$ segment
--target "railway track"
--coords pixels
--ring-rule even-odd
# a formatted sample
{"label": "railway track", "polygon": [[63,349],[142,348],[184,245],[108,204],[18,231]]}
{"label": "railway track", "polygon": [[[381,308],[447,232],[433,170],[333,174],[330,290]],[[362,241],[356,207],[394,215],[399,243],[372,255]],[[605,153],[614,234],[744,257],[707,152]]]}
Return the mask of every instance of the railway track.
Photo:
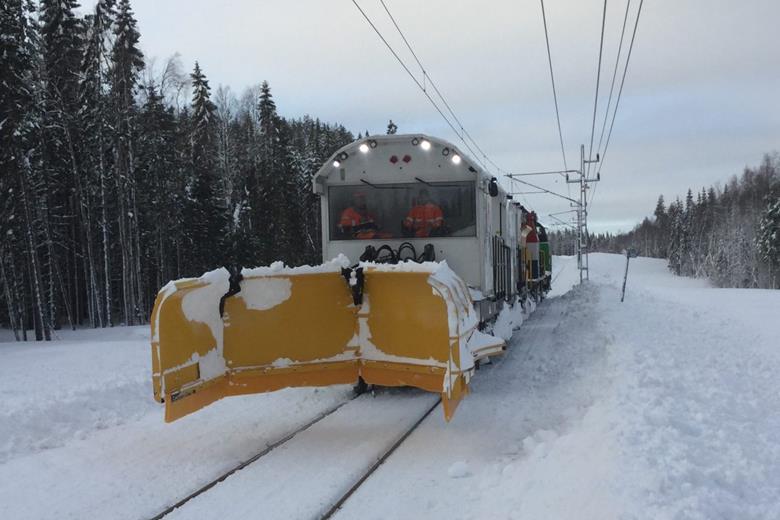
{"label": "railway track", "polygon": [[237,472],[247,467],[272,451],[286,443],[302,432],[310,428],[316,424],[337,411],[350,402],[361,396],[356,394],[350,398],[332,407],[318,415],[313,419],[277,440],[269,444],[253,456],[230,469],[175,503],[169,506],[154,516],[149,520],[160,520],[181,507],[193,499],[205,493]]}
{"label": "railway track", "polygon": [[[165,518],[186,517],[191,502],[206,499],[220,490],[216,489],[217,485],[244,470],[250,471],[257,468],[257,464],[261,464],[265,458],[282,448],[288,448],[290,442],[318,427],[328,418],[334,420],[334,414],[347,412],[348,404],[356,405],[360,402],[365,403],[365,407],[380,410],[385,404],[381,398],[374,399],[370,394],[357,395],[330,408],[303,425],[268,445],[251,457],[221,474],[196,490],[172,504],[150,518],[150,520],[159,520]],[[316,514],[309,510],[309,517],[316,518],[331,518],[349,498],[422,423],[440,404],[441,398],[427,399],[434,397],[429,394],[415,393],[415,399],[425,399],[425,407],[423,413],[419,414],[410,426],[404,426],[399,434],[383,444],[379,450],[374,452],[372,458],[364,458],[359,460],[371,460],[370,465],[352,473],[351,479],[345,479],[341,489],[347,488],[346,491],[336,494],[336,498],[330,498]],[[349,430],[349,419],[338,423],[345,429]],[[266,473],[270,474],[278,473],[270,468]],[[386,401],[393,399],[393,396],[384,396]]]}
{"label": "railway track", "polygon": [[441,402],[440,397],[412,426],[377,459],[375,463],[371,465],[339,499],[321,516],[321,520],[326,520],[331,518],[340,510],[343,505],[362,485],[395,451],[422,423]]}

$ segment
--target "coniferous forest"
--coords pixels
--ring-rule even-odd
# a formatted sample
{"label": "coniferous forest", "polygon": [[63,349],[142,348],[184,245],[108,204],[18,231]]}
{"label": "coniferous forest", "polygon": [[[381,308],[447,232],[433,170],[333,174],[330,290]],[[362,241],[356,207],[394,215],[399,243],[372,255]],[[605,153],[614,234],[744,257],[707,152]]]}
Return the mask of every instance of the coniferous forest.
{"label": "coniferous forest", "polygon": [[[708,278],[719,287],[762,288],[780,288],[780,155],[766,156],[758,167],[746,168],[740,177],[734,176],[723,186],[714,186],[695,192],[689,189],[684,200],[676,199],[667,204],[663,196],[659,196],[653,216],[645,219],[627,234],[596,234],[589,237],[591,251],[619,253],[630,247],[635,248],[639,255],[667,259],[670,270],[678,275]],[[572,230],[552,232],[551,241],[554,254],[573,255],[576,238]]]}
{"label": "coniferous forest", "polygon": [[158,289],[169,280],[199,274],[226,263],[254,266],[280,260],[291,265],[320,262],[318,203],[311,191],[311,176],[336,149],[354,139],[341,124],[325,124],[314,118],[290,119],[280,116],[267,81],[235,97],[228,87],[212,90],[206,72],[197,63],[187,72],[176,55],[159,65],[139,51],[140,35],[129,0],[99,0],[89,14],[79,17],[77,0],[5,0],[0,3],[0,295],[0,326],[13,328],[18,339],[28,339],[26,331],[33,330],[35,339],[50,339],[57,328],[146,323]]}

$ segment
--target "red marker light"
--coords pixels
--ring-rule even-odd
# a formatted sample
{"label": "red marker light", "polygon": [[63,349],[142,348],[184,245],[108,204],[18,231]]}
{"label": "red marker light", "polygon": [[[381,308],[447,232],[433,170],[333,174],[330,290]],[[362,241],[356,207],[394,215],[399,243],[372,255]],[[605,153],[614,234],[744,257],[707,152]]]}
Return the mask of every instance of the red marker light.
{"label": "red marker light", "polygon": [[394,155],[390,157],[390,161],[392,164],[396,164],[398,161],[398,157],[395,155]]}
{"label": "red marker light", "polygon": [[409,163],[411,161],[411,157],[410,155],[406,155],[403,157],[403,161],[406,163]]}

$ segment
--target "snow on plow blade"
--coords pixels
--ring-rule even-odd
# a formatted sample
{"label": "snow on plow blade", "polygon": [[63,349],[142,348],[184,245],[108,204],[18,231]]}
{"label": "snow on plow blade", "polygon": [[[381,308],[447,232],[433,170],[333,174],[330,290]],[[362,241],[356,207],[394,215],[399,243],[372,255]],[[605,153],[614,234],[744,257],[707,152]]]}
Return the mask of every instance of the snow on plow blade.
{"label": "snow on plow blade", "polygon": [[267,392],[289,387],[354,384],[360,375],[369,384],[416,387],[427,391],[441,393],[445,417],[450,420],[461,398],[466,394],[476,359],[503,351],[503,340],[476,331],[477,319],[465,283],[443,263],[385,265],[363,264],[342,274],[343,257],[318,267],[244,269],[239,293],[225,299],[223,317],[219,311],[219,301],[229,288],[229,273],[223,268],[198,278],[171,282],[159,292],[151,317],[154,398],[165,403],[165,420],[171,422],[226,396]]}

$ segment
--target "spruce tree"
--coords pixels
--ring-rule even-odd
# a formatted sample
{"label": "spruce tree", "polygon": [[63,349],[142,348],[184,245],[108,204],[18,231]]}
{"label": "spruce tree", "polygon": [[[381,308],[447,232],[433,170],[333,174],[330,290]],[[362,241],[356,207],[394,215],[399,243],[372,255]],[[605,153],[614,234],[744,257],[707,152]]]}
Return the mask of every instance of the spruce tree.
{"label": "spruce tree", "polygon": [[191,175],[189,183],[186,220],[187,224],[187,240],[192,249],[191,260],[187,271],[194,275],[222,264],[225,260],[222,256],[222,247],[225,242],[226,226],[224,198],[221,194],[221,182],[216,173],[216,124],[215,113],[216,107],[210,98],[210,89],[207,78],[196,61],[191,77],[193,94],[191,106],[192,114],[190,125],[191,159]]}
{"label": "spruce tree", "polygon": [[263,263],[268,263],[276,260],[291,261],[290,252],[292,241],[301,239],[293,236],[292,220],[296,218],[292,209],[296,192],[293,173],[291,171],[287,147],[289,138],[285,121],[278,116],[268,82],[264,81],[261,86],[258,105],[259,123],[259,133],[258,137],[260,158],[258,176],[259,194],[255,229],[260,233],[262,249],[260,253]]}
{"label": "spruce tree", "polygon": [[683,248],[684,236],[684,226],[683,222],[684,216],[684,211],[681,201],[678,199],[670,205],[669,210],[670,228],[668,253],[669,257],[669,267],[676,275],[682,275],[682,262],[684,252]]}
{"label": "spruce tree", "polygon": [[780,198],[770,198],[759,224],[759,229],[757,235],[756,244],[762,259],[769,265],[771,285],[772,288],[778,288],[778,283],[777,279],[780,266]]}
{"label": "spruce tree", "polygon": [[113,321],[111,279],[112,264],[111,257],[113,234],[113,219],[109,216],[114,206],[109,193],[109,172],[112,166],[110,149],[112,141],[113,112],[109,95],[109,73],[108,68],[109,44],[114,14],[114,0],[99,0],[95,6],[93,14],[86,16],[86,41],[81,67],[77,117],[81,125],[80,134],[81,144],[80,175],[76,185],[82,213],[85,260],[89,271],[85,275],[89,318],[92,325],[111,326]]}
{"label": "spruce tree", "polygon": [[181,232],[182,215],[176,197],[178,186],[176,177],[178,169],[176,153],[176,120],[171,108],[165,107],[162,98],[153,83],[145,87],[147,101],[142,108],[138,119],[139,133],[136,171],[137,179],[142,264],[148,301],[152,299],[157,290],[169,280],[176,277],[174,266],[175,239]]}
{"label": "spruce tree", "polygon": [[79,174],[79,123],[76,119],[79,71],[81,56],[83,25],[73,10],[80,6],[75,0],[42,0],[39,5],[42,58],[42,106],[44,115],[42,129],[42,173],[39,184],[32,187],[30,195],[34,200],[45,248],[42,252],[42,262],[49,323],[57,329],[63,320],[60,315],[61,308],[71,326],[75,325],[72,307],[77,304],[65,290],[65,285],[70,285],[79,260],[78,249],[71,236],[69,223],[75,221],[80,224],[76,207],[78,203],[71,196]]}
{"label": "spruce tree", "polygon": [[35,328],[36,339],[50,339],[50,325],[45,311],[42,274],[39,256],[38,221],[30,210],[29,197],[37,176],[32,169],[37,163],[42,111],[38,102],[40,82],[37,77],[40,55],[33,17],[34,6],[27,0],[10,0],[0,4],[0,109],[0,200],[0,282],[2,289],[0,296],[3,300],[9,326],[13,329],[17,340],[27,340],[27,328]]}
{"label": "spruce tree", "polygon": [[117,10],[114,32],[115,38],[111,55],[112,67],[111,100],[114,113],[114,182],[116,187],[118,240],[121,258],[122,302],[122,313],[125,323],[132,324],[144,322],[147,316],[141,277],[140,241],[137,216],[134,154],[136,135],[135,121],[137,114],[135,94],[140,72],[144,65],[143,55],[138,46],[140,36],[136,27],[137,23],[134,17],[128,0],[119,0]]}

